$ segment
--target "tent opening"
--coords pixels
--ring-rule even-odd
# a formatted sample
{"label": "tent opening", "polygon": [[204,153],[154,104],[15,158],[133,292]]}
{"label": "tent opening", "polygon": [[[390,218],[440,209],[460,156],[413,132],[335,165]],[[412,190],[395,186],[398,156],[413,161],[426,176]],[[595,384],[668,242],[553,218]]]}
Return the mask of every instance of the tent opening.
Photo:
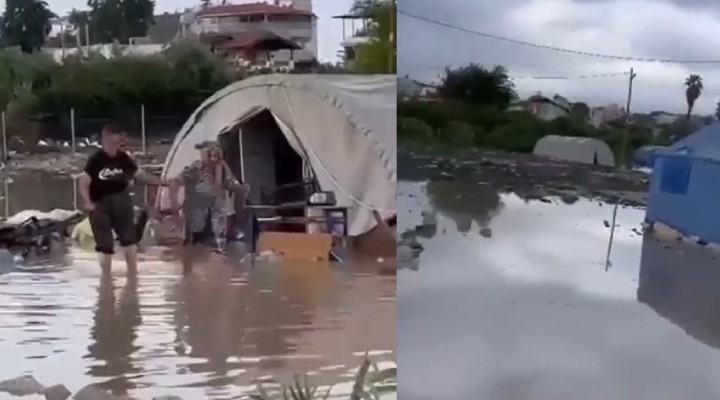
{"label": "tent opening", "polygon": [[[221,136],[220,140],[224,151],[226,161],[233,172],[252,188],[248,200],[255,204],[277,205],[307,201],[308,197],[317,187],[314,176],[305,170],[305,162],[290,144],[269,110],[263,110]],[[272,215],[266,216],[302,217],[302,210],[279,210]],[[287,226],[277,227],[285,231],[305,230],[297,224],[288,224]]]}

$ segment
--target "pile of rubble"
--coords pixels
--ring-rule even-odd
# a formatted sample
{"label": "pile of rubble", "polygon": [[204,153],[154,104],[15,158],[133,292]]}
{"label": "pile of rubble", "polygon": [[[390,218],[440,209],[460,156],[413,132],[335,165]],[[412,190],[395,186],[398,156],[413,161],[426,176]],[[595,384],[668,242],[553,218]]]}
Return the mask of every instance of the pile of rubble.
{"label": "pile of rubble", "polygon": [[[135,398],[125,395],[115,395],[104,389],[96,385],[87,385],[74,394],[64,385],[60,384],[49,386],[45,386],[32,376],[28,375],[24,375],[11,379],[0,381],[0,393],[6,393],[10,395],[20,397],[24,396],[39,395],[43,396],[47,400],[68,400],[71,395],[73,400],[135,400]],[[172,395],[166,395],[158,397],[154,397],[153,400],[182,400],[182,398]]]}
{"label": "pile of rubble", "polygon": [[[9,159],[6,163],[2,164],[2,171],[6,173],[15,174],[26,172],[39,171],[48,172],[56,174],[70,174],[80,172],[84,166],[90,153],[71,153],[61,152],[63,153],[21,154],[11,154]],[[137,151],[130,153],[137,163],[141,165],[156,164],[164,161],[152,153],[144,153]]]}

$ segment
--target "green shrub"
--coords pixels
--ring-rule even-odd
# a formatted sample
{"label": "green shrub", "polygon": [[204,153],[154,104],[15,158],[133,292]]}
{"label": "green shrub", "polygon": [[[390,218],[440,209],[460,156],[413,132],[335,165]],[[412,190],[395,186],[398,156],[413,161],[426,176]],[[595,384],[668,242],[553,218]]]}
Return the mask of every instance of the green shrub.
{"label": "green shrub", "polygon": [[398,117],[405,117],[414,118],[424,122],[434,130],[439,130],[448,122],[454,120],[466,120],[468,116],[466,112],[467,107],[461,103],[456,101],[444,101],[432,102],[412,100],[398,103]]}
{"label": "green shrub", "polygon": [[437,134],[438,139],[450,144],[459,145],[473,145],[474,143],[475,132],[473,126],[466,122],[460,121],[449,121]]}
{"label": "green shrub", "polygon": [[488,135],[488,145],[493,148],[514,152],[531,152],[533,149],[537,140],[543,136],[542,125],[532,121],[516,121],[510,124],[498,127]]}
{"label": "green shrub", "polygon": [[429,125],[419,119],[408,117],[399,117],[397,123],[397,134],[399,137],[420,139],[425,140],[430,140],[433,136],[433,130]]}
{"label": "green shrub", "polygon": [[487,131],[482,127],[484,126],[477,125],[473,127],[474,131],[474,144],[477,146],[482,147],[486,147],[488,143],[488,136]]}
{"label": "green shrub", "polygon": [[[398,103],[398,135],[403,136],[418,136],[417,132],[425,132],[424,137],[433,137],[437,145],[463,146],[473,144],[477,146],[515,152],[531,152],[539,139],[547,135],[553,135],[597,138],[606,141],[617,154],[622,145],[622,133],[625,127],[611,126],[596,128],[590,125],[584,117],[573,116],[556,118],[550,121],[544,121],[525,111],[516,110],[510,111],[491,106],[478,106],[466,104],[455,100],[425,101],[413,100]],[[661,140],[654,138],[649,129],[635,128],[629,134],[626,155],[643,145],[659,142],[665,145],[669,140],[669,132],[665,132]]]}
{"label": "green shrub", "polygon": [[161,115],[183,115],[194,110],[206,97],[238,78],[227,62],[201,46],[192,42],[181,41],[174,44],[162,54],[142,56],[120,56],[108,59],[94,53],[87,60],[74,56],[66,58],[61,65],[43,54],[25,54],[8,49],[0,50],[0,108],[12,101],[30,105],[37,115],[66,115],[70,108],[75,108],[78,115],[90,117],[108,117],[125,108],[136,110],[142,103],[148,106],[148,112]]}

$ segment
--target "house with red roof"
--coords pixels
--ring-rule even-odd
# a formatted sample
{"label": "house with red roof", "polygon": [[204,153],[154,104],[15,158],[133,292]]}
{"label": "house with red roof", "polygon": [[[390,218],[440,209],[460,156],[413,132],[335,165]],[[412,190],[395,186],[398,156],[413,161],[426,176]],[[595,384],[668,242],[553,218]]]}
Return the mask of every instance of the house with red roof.
{"label": "house with red roof", "polygon": [[262,2],[235,4],[206,5],[195,10],[188,26],[184,27],[191,35],[198,37],[205,43],[210,45],[212,49],[240,63],[273,65],[298,62],[309,62],[317,59],[318,53],[317,30],[317,18],[312,9],[312,0],[275,0],[270,3]]}

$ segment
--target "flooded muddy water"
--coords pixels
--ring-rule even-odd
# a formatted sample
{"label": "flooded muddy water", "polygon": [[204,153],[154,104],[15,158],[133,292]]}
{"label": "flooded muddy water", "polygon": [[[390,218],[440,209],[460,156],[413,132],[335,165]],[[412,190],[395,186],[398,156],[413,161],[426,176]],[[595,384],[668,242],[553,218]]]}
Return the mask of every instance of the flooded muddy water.
{"label": "flooded muddy water", "polygon": [[720,273],[716,256],[706,249],[672,240],[662,241],[654,234],[641,235],[644,209],[619,207],[610,258],[612,265],[606,272],[606,256],[614,206],[585,199],[561,199],[525,200],[513,194],[499,194],[488,185],[436,182],[428,184],[400,182],[398,186],[399,233],[422,223],[421,211],[437,211],[437,227],[417,229],[417,239],[424,248],[416,268],[398,271],[398,329],[401,399],[414,400],[449,398],[461,400],[492,399],[574,400],[641,399],[705,399],[720,396],[720,351],[720,291]]}
{"label": "flooded muddy water", "polygon": [[[367,351],[375,362],[395,361],[396,327],[395,276],[381,276],[376,266],[367,264],[259,264],[254,267],[228,264],[214,255],[195,264],[192,275],[182,278],[182,265],[170,255],[144,255],[136,276],[128,276],[122,261],[116,261],[112,273],[102,274],[93,253],[71,248],[69,254],[55,265],[0,275],[0,380],[30,373],[47,386],[61,382],[73,392],[88,384],[96,383],[118,394],[128,394],[143,399],[169,394],[189,399],[241,399],[256,391],[256,382],[263,382],[268,390],[291,382],[295,372],[307,372],[313,385],[335,385],[334,394],[349,393],[356,370]],[[71,207],[72,189],[67,180],[50,181],[44,179],[29,187],[26,181],[18,181],[9,191],[11,213],[20,211],[20,204],[42,210]]]}

